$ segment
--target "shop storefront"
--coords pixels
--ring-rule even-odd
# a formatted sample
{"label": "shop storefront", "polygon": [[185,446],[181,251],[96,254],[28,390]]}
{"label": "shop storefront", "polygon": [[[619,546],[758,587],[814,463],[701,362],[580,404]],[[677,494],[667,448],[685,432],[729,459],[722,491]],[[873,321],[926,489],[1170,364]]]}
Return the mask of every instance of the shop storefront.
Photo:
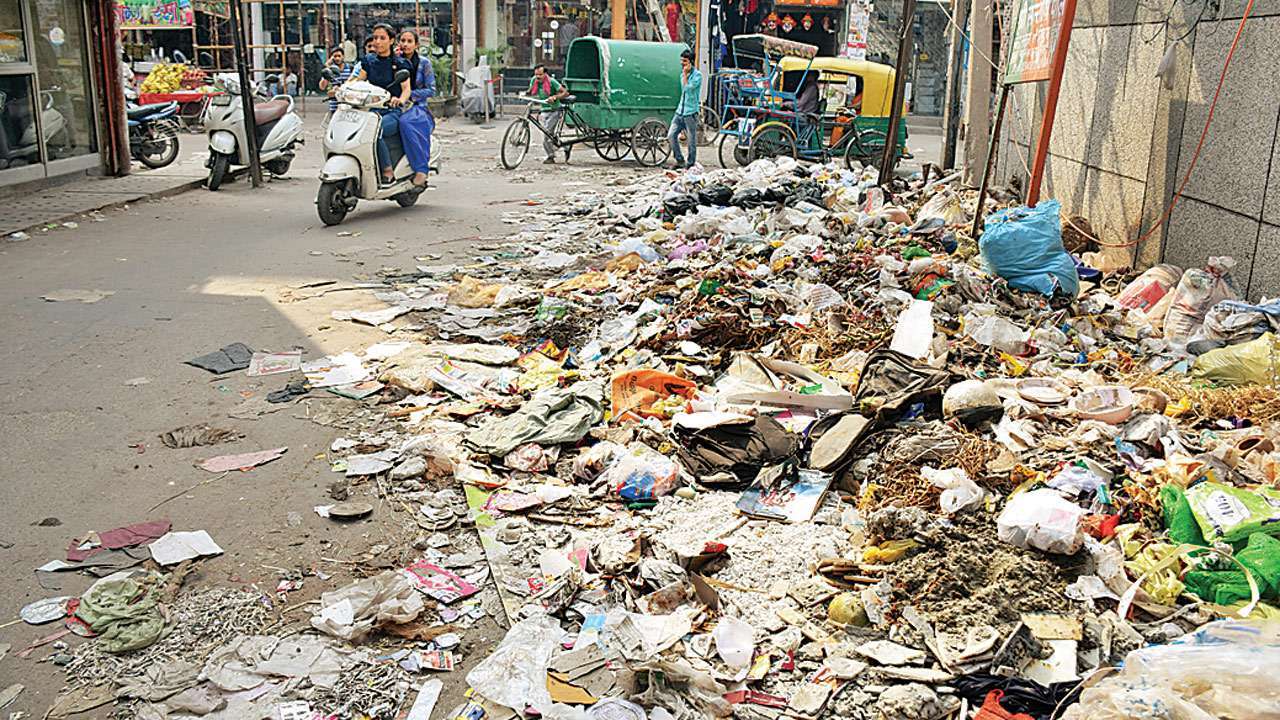
{"label": "shop storefront", "polygon": [[86,4],[81,0],[0,0],[0,186],[31,181],[100,167],[98,133],[93,68],[97,66]]}
{"label": "shop storefront", "polygon": [[845,49],[848,23],[846,0],[722,0],[719,10],[720,29],[726,41],[740,34],[761,33],[817,46],[819,56],[838,56]]}
{"label": "shop storefront", "polygon": [[[545,64],[555,70],[562,67],[570,42],[579,36],[621,37],[635,40],[680,42],[693,46],[697,37],[698,0],[500,0],[497,5],[499,15],[498,46],[502,51],[501,64],[508,69],[530,69],[538,64]],[[612,5],[620,1],[625,5],[625,26],[618,35],[614,33]]]}

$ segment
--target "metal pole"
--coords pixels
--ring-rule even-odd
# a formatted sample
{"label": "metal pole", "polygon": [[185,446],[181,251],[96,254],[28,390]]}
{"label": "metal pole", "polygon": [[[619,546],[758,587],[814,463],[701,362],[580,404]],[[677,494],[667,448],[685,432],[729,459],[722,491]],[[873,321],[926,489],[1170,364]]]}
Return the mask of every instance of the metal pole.
{"label": "metal pole", "polygon": [[611,39],[620,40],[626,39],[626,0],[610,0],[611,22]]}
{"label": "metal pole", "polygon": [[1027,200],[1028,206],[1034,207],[1038,202],[1056,110],[1074,18],[1077,0],[1064,0],[1057,44],[1053,60],[1052,72],[1042,119]]}
{"label": "metal pole", "polygon": [[237,71],[241,91],[240,95],[246,131],[251,182],[254,188],[260,187],[263,183],[258,146],[256,140],[256,126],[254,118],[253,103],[246,46],[243,9],[241,0],[230,0],[229,8],[231,16]]}
{"label": "metal pole", "polygon": [[963,51],[965,40],[962,30],[967,19],[968,9],[968,0],[952,0],[953,26],[951,30],[951,47],[948,60],[948,70],[944,116],[944,142],[940,167],[945,170],[955,168],[961,107]]}
{"label": "metal pole", "polygon": [[911,50],[913,45],[912,25],[917,0],[903,0],[903,10],[899,32],[899,45],[897,61],[895,67],[894,87],[885,147],[880,170],[879,184],[883,186],[890,181],[897,160],[898,130],[900,124],[905,92],[906,69],[909,64]]}
{"label": "metal pole", "polygon": [[[1011,85],[1003,83],[997,107],[994,127],[989,143],[985,166],[981,181],[973,225],[971,229],[971,235],[976,240],[979,236],[982,222],[984,218],[984,205],[988,191],[993,159],[1001,131]],[[967,137],[966,142],[973,142],[977,138]]]}

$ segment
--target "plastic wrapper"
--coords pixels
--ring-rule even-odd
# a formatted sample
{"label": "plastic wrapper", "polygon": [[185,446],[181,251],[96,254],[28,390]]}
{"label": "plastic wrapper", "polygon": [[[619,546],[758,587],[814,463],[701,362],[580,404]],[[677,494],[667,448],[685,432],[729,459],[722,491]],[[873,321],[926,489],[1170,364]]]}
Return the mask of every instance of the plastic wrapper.
{"label": "plastic wrapper", "polygon": [[927,201],[920,209],[917,214],[917,222],[934,218],[941,218],[947,226],[962,225],[968,222],[968,217],[957,194],[951,191],[947,190],[936,194]]}
{"label": "plastic wrapper", "polygon": [[1018,547],[1060,554],[1072,554],[1079,550],[1082,540],[1079,522],[1085,511],[1061,496],[1058,492],[1051,489],[1038,489],[1016,495],[1009,500],[997,521],[997,529],[1000,540]]}
{"label": "plastic wrapper", "polygon": [[538,615],[519,622],[512,626],[495,651],[467,673],[466,682],[486,699],[508,707],[523,709],[527,704],[544,713],[551,709],[552,702],[547,687],[546,673],[553,653],[564,633],[556,619],[545,615]]}
{"label": "plastic wrapper", "polygon": [[1084,690],[1079,702],[1067,708],[1062,720],[1262,720],[1280,717],[1280,684],[1274,680],[1274,669],[1280,661],[1280,621],[1219,621],[1207,625],[1168,644],[1146,647],[1130,652],[1125,659],[1122,671]]}
{"label": "plastic wrapper", "polygon": [[675,461],[641,443],[634,443],[602,474],[607,486],[616,494],[626,500],[650,499],[671,493],[675,488],[679,467]]}
{"label": "plastic wrapper", "polygon": [[376,628],[389,624],[403,624],[416,619],[424,607],[421,595],[411,581],[400,573],[389,571],[362,580],[335,591],[321,594],[321,609],[311,619],[311,626],[324,633],[355,642],[362,640]]}
{"label": "plastic wrapper", "polygon": [[1230,257],[1210,257],[1204,269],[1190,269],[1185,272],[1170,297],[1168,310],[1164,317],[1163,324],[1165,338],[1175,345],[1185,345],[1199,329],[1208,311],[1215,305],[1224,300],[1232,300],[1239,297],[1229,272],[1236,262]]}
{"label": "plastic wrapper", "polygon": [[986,264],[994,272],[1009,281],[1009,286],[1050,296],[1059,291],[1074,298],[1079,291],[1079,281],[1074,262],[1063,246],[1061,235],[1060,206],[1058,200],[1041,201],[1035,208],[1017,207],[994,213],[986,218],[984,231],[979,242],[979,249]]}
{"label": "plastic wrapper", "polygon": [[579,453],[573,460],[573,474],[576,479],[588,481],[593,480],[606,470],[615,460],[627,450],[620,445],[607,441],[601,441]]}
{"label": "plastic wrapper", "polygon": [[1274,535],[1280,533],[1280,490],[1267,487],[1249,490],[1212,482],[1201,482],[1188,489],[1185,494],[1193,515],[1205,538],[1209,543],[1243,541],[1256,531]]}
{"label": "plastic wrapper", "polygon": [[921,469],[921,476],[936,487],[942,488],[940,499],[940,506],[945,513],[951,514],[977,506],[983,501],[984,493],[968,476],[962,468],[939,470],[926,466]]}
{"label": "plastic wrapper", "polygon": [[1280,354],[1277,350],[1275,336],[1269,332],[1252,341],[1209,351],[1198,357],[1189,372],[1193,378],[1232,386],[1253,384],[1264,385],[1273,384],[1280,376]]}

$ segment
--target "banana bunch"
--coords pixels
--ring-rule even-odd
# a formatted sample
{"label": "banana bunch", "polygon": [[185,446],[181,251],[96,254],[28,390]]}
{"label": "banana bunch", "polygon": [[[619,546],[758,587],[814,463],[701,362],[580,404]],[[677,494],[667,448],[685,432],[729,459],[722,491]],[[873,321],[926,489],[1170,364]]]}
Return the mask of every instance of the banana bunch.
{"label": "banana bunch", "polygon": [[180,89],[182,81],[188,69],[185,64],[159,64],[154,67],[143,82],[140,88],[141,93],[171,93]]}

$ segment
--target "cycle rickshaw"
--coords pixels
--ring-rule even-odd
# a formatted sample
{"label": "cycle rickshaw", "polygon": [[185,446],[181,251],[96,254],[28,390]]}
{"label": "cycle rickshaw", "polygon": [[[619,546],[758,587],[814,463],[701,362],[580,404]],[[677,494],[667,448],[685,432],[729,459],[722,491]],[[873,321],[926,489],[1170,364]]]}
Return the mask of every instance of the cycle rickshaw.
{"label": "cycle rickshaw", "polygon": [[642,166],[657,166],[668,158],[670,150],[666,137],[668,124],[679,102],[681,85],[680,55],[686,48],[685,44],[616,40],[585,36],[572,40],[566,57],[563,84],[571,95],[561,101],[565,117],[558,127],[544,128],[537,115],[545,103],[532,99],[528,112],[511,123],[504,136],[500,157],[505,168],[514,170],[523,160],[533,139],[532,126],[550,137],[567,161],[574,145],[589,144],[604,160],[619,161],[630,155]]}

